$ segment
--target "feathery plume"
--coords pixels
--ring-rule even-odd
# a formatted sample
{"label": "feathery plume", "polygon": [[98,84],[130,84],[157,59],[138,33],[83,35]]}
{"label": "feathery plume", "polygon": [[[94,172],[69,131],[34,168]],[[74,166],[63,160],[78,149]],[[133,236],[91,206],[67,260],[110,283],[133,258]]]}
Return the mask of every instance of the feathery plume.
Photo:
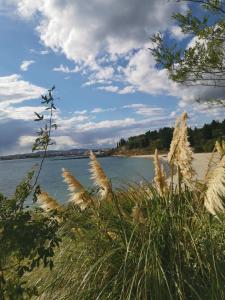
{"label": "feathery plume", "polygon": [[118,236],[115,232],[109,231],[107,231],[108,236],[113,240],[115,240],[119,237]]}
{"label": "feathery plume", "polygon": [[211,172],[210,177],[207,184],[208,188],[207,188],[205,197],[204,204],[206,208],[211,214],[216,215],[217,212],[224,212],[225,210],[225,201],[224,203],[225,195],[225,155],[221,160],[216,168]]}
{"label": "feathery plume", "polygon": [[207,182],[210,177],[210,176],[213,171],[218,165],[220,161],[223,157],[225,153],[225,143],[223,140],[221,143],[217,141],[216,142],[214,148],[209,159],[207,167],[204,178],[204,182]]}
{"label": "feathery plume", "polygon": [[222,141],[222,148],[225,154],[225,141],[223,139]]}
{"label": "feathery plume", "polygon": [[177,162],[180,168],[180,170],[183,180],[187,182],[188,183],[192,182],[195,175],[196,174],[192,166],[193,158],[193,152],[190,146],[190,144],[188,140],[187,119],[187,114],[185,111],[182,115],[181,120],[181,125],[178,154],[178,160]]}
{"label": "feathery plume", "polygon": [[149,186],[149,184],[144,184],[143,181],[140,181],[139,186],[140,186],[140,190],[143,192],[150,198],[153,196],[152,191]]}
{"label": "feathery plume", "polygon": [[208,179],[210,174],[214,168],[218,165],[218,162],[215,161],[215,157],[217,153],[216,151],[216,147],[215,146],[212,152],[208,161],[207,167],[206,170],[204,177],[203,182],[206,183]]}
{"label": "feathery plume", "polygon": [[154,161],[155,169],[155,173],[154,182],[158,191],[159,191],[161,195],[166,191],[167,187],[166,178],[165,174],[163,170],[163,166],[161,166],[158,154],[158,150],[156,148],[155,150]]}
{"label": "feathery plume", "polygon": [[42,205],[40,205],[42,209],[48,212],[52,210],[54,210],[58,211],[58,212],[62,210],[62,208],[58,202],[57,201],[57,200],[52,197],[46,192],[42,192],[37,196],[38,202]]}
{"label": "feathery plume", "polygon": [[102,198],[105,198],[112,190],[112,186],[110,181],[106,175],[105,174],[100,164],[96,158],[96,157],[92,151],[90,151],[90,158],[91,160],[89,164],[90,166],[91,178],[94,182],[94,184],[100,188],[100,194]]}
{"label": "feathery plume", "polygon": [[225,143],[223,140],[221,143],[218,141],[216,141],[215,146],[217,151],[220,155],[222,158],[225,153]]}
{"label": "feathery plume", "polygon": [[85,189],[79,181],[67,170],[63,168],[62,171],[62,175],[64,179],[64,182],[66,182],[68,186],[68,190],[71,192],[70,195],[69,201],[72,202],[77,205],[83,210],[89,206],[91,202],[91,198],[88,194]]}
{"label": "feathery plume", "polygon": [[132,210],[132,214],[131,215],[133,219],[133,222],[136,224],[145,224],[146,220],[144,217],[143,213],[140,207],[136,205],[135,205]]}
{"label": "feathery plume", "polygon": [[170,145],[170,149],[168,155],[168,161],[170,164],[174,164],[175,158],[176,160],[176,155],[179,142],[180,123],[180,118],[177,118],[176,121],[173,133],[173,137]]}

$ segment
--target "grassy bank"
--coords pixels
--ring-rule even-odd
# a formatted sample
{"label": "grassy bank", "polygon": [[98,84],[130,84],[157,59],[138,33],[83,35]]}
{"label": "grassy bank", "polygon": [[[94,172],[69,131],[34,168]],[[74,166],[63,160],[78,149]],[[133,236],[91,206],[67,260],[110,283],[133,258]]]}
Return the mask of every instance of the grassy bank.
{"label": "grassy bank", "polygon": [[60,232],[62,243],[55,256],[53,271],[42,269],[33,273],[30,280],[38,289],[42,299],[78,299],[82,300],[89,299],[138,299],[225,299],[225,293],[225,258],[224,253],[225,227],[225,218],[212,218],[203,208],[197,194],[187,190],[178,195],[161,196],[152,186],[146,185],[145,187],[136,185],[115,192],[110,200],[102,202],[98,208],[89,208],[83,211],[70,205],[64,212]]}
{"label": "grassy bank", "polygon": [[[225,144],[217,144],[217,150],[220,160],[212,167],[213,156],[208,165],[208,177],[203,181],[198,180],[192,165],[193,154],[188,141],[186,120],[188,115],[184,113],[181,118],[177,120],[168,157],[168,161],[170,168],[170,177],[168,181],[161,165],[157,149],[154,156],[155,170],[155,177],[152,184],[146,183],[134,186],[129,186],[122,190],[113,191],[111,184],[94,155],[91,152],[91,177],[100,190],[96,195],[87,194],[84,188],[69,172],[64,170],[63,176],[68,185],[71,192],[70,200],[74,205],[62,209],[60,234],[63,242],[55,257],[55,267],[54,272],[42,270],[33,274],[32,281],[38,287],[41,297],[52,299],[76,299],[80,300],[93,299],[134,300],[163,299],[213,299],[217,300],[225,298],[225,256],[224,247],[225,233],[224,229],[225,221],[223,202],[224,188]],[[175,173],[178,178],[175,186],[173,177]],[[57,207],[52,198],[52,207]]]}
{"label": "grassy bank", "polygon": [[40,204],[38,209],[24,207],[25,201],[31,190],[30,178],[19,186],[13,199],[0,198],[0,236],[1,240],[0,249],[4,256],[0,256],[0,298],[10,300],[30,299],[71,300],[159,300],[163,299],[180,300],[193,299],[220,300],[225,299],[225,208],[224,204],[225,194],[225,142],[217,142],[214,153],[208,157],[206,175],[200,181],[193,167],[193,153],[188,141],[186,120],[188,115],[184,113],[176,122],[173,138],[168,155],[169,176],[164,171],[156,148],[154,157],[155,175],[152,183],[146,182],[126,186],[122,189],[113,190],[112,185],[94,154],[90,151],[90,176],[96,188],[89,192],[68,170],[62,169],[62,176],[70,192],[68,202],[63,205],[44,191],[38,190],[35,195]]}

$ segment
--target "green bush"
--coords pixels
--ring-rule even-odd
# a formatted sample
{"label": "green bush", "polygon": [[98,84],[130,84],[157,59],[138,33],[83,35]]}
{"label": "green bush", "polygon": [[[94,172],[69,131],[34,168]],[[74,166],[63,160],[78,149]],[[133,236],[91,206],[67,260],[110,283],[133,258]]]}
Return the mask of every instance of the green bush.
{"label": "green bush", "polygon": [[25,279],[25,275],[41,265],[48,266],[52,269],[53,263],[54,248],[59,244],[59,238],[57,237],[58,223],[52,211],[52,215],[43,214],[42,210],[28,207],[26,200],[30,196],[32,187],[32,173],[30,173],[26,179],[17,187],[14,196],[9,199],[0,194],[0,299],[8,299],[12,300],[29,299],[32,295],[36,295],[37,291],[35,285],[28,285]]}
{"label": "green bush", "polygon": [[[212,218],[204,210],[197,194],[187,189],[179,195],[175,194],[162,197],[150,186],[130,186],[126,189],[117,191],[113,195],[112,201],[102,201],[99,208],[89,208],[81,212],[78,207],[70,206],[66,209],[60,231],[63,243],[54,258],[54,271],[43,270],[32,272],[31,282],[36,285],[43,299],[72,300],[83,300],[108,299],[112,300],[183,299],[203,299],[216,300],[225,298],[225,289],[224,285],[225,273],[225,254],[224,249],[225,233],[224,229],[225,218]],[[135,205],[139,214],[139,220],[132,217],[132,210]]]}

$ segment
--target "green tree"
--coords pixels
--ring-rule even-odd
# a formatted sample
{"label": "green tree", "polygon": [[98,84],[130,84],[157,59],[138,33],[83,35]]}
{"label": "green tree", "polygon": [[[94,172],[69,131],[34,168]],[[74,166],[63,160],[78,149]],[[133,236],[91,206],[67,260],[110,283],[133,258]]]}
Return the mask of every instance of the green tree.
{"label": "green tree", "polygon": [[[155,58],[159,68],[164,68],[168,70],[170,79],[176,82],[190,86],[197,85],[220,87],[225,87],[225,53],[224,49],[225,37],[225,2],[220,0],[189,0],[191,9],[185,13],[177,13],[172,16],[180,28],[183,33],[192,38],[192,45],[187,48],[171,42],[171,40],[163,36],[159,33],[155,34],[152,40],[154,45],[151,50]],[[194,8],[197,4],[197,9]]]}
{"label": "green tree", "polygon": [[221,129],[223,134],[225,134],[225,120],[223,120],[221,124]]}
{"label": "green tree", "polygon": [[52,269],[53,263],[54,248],[58,245],[60,240],[57,235],[58,227],[58,223],[56,218],[54,218],[54,212],[50,215],[43,214],[40,209],[28,208],[26,201],[32,190],[32,179],[33,173],[29,173],[26,179],[22,181],[20,185],[16,189],[14,196],[9,199],[0,194],[0,299],[3,300],[7,299],[11,300],[30,299],[32,295],[36,295],[37,293],[35,286],[28,286],[24,275],[40,265],[42,263]]}
{"label": "green tree", "polygon": [[159,130],[159,137],[162,144],[163,149],[167,149],[167,150],[169,149],[173,134],[173,129],[171,128],[165,127]]}
{"label": "green tree", "polygon": [[43,154],[39,168],[35,177],[33,171],[28,174],[27,178],[23,180],[19,186],[17,186],[15,193],[12,197],[7,198],[0,193],[0,300],[15,300],[30,299],[33,295],[37,295],[37,291],[35,287],[28,284],[24,275],[36,268],[42,263],[46,267],[53,268],[53,262],[54,248],[59,245],[60,240],[58,236],[58,218],[55,211],[51,211],[49,214],[43,213],[42,209],[27,206],[27,200],[33,198],[34,203],[37,199],[37,195],[41,190],[38,181],[47,152],[48,146],[53,144],[51,136],[52,128],[57,129],[57,125],[53,120],[53,112],[56,108],[54,103],[53,90],[56,88],[53,86],[46,95],[42,95],[42,102],[45,106],[45,110],[50,113],[46,115],[41,115],[35,112],[35,121],[40,123],[44,122],[37,134],[38,135],[33,146],[32,150],[42,150]]}
{"label": "green tree", "polygon": [[203,134],[203,138],[206,139],[211,139],[212,137],[212,126],[208,125],[209,124],[205,124],[202,129]]}

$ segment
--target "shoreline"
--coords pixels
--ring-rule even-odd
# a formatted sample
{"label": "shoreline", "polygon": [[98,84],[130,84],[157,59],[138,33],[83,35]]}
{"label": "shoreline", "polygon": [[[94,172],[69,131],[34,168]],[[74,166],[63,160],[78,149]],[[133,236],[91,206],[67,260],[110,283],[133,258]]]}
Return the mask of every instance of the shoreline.
{"label": "shoreline", "polygon": [[[204,177],[206,173],[209,161],[212,154],[213,153],[194,153],[193,156],[193,167],[196,173],[198,179],[202,180]],[[154,154],[150,154],[148,155],[130,155],[132,156],[124,155],[117,155],[118,157],[122,157],[139,158],[152,159],[154,158]],[[167,162],[167,154],[159,154],[159,158],[165,162]]]}

